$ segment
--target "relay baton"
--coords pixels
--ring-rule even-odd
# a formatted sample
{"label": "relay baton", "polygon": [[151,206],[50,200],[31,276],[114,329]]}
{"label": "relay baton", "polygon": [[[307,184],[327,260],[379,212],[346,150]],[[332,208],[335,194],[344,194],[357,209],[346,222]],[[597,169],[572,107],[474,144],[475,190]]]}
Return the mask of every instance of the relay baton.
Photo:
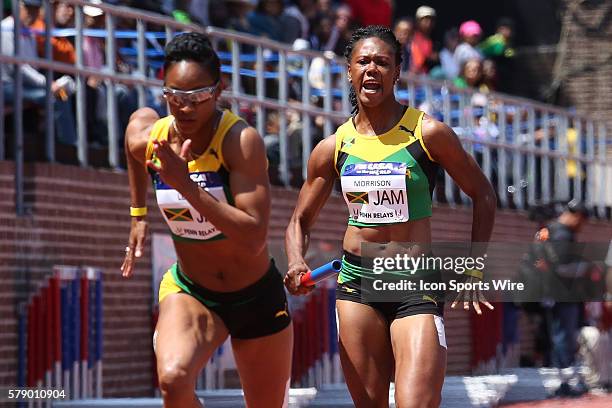
{"label": "relay baton", "polygon": [[321,281],[331,276],[340,272],[341,268],[341,261],[336,259],[305,274],[301,276],[300,281],[300,285],[307,286],[312,286]]}

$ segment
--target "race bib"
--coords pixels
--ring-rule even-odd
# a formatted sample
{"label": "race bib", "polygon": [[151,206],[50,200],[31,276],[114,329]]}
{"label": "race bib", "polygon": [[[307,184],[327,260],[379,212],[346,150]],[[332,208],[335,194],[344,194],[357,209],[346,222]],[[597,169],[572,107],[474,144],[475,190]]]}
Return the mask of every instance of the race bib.
{"label": "race bib", "polygon": [[[211,223],[196,210],[192,206],[180,193],[164,183],[161,179],[158,174],[155,174],[154,181],[158,205],[170,229],[173,234],[181,237],[198,240],[208,240],[222,233]],[[220,176],[215,172],[195,172],[190,174],[190,178],[206,191],[219,201],[227,203],[227,201]]]}
{"label": "race bib", "polygon": [[370,162],[351,164],[346,166],[341,177],[341,183],[344,197],[348,207],[351,219],[358,222],[379,224],[403,222],[409,220],[408,203],[406,188],[406,164],[395,162]]}

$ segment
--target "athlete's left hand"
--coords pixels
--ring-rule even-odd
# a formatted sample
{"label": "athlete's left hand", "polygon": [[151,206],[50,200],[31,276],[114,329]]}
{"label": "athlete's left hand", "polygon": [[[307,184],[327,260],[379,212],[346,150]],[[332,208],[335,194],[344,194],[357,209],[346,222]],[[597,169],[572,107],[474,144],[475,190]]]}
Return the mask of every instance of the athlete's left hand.
{"label": "athlete's left hand", "polygon": [[158,160],[147,160],[146,165],[159,174],[164,183],[180,192],[191,183],[188,170],[188,158],[190,151],[191,139],[187,139],[183,143],[179,154],[172,150],[170,143],[166,140],[162,140],[154,142],[153,147],[154,155]]}
{"label": "athlete's left hand", "polygon": [[469,286],[473,286],[473,289],[464,289],[460,291],[455,299],[451,305],[451,308],[455,308],[458,302],[463,302],[464,310],[470,310],[470,302],[478,315],[482,315],[482,311],[480,307],[480,303],[482,303],[491,310],[495,309],[486,299],[483,294],[478,284],[481,280],[475,277],[467,276],[465,282]]}

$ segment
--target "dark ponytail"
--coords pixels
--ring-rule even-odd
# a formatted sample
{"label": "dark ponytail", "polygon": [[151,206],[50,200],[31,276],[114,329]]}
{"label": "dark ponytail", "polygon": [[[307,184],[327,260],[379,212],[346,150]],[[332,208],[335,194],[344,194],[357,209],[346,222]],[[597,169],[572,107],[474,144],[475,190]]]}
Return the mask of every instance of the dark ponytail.
{"label": "dark ponytail", "polygon": [[349,100],[351,104],[351,115],[353,115],[357,114],[359,110],[358,105],[357,97],[354,88],[351,83],[349,94]]}

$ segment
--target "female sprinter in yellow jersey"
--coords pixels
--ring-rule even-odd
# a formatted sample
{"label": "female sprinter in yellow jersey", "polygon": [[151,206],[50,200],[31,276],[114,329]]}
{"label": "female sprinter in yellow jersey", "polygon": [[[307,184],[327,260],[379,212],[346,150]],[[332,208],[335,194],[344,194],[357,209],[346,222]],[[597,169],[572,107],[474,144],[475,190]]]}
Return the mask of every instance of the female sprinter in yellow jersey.
{"label": "female sprinter in yellow jersey", "polygon": [[141,256],[147,227],[143,216],[150,174],[160,209],[172,235],[178,261],[164,276],[159,291],[160,312],[156,330],[155,348],[159,381],[165,407],[200,407],[194,392],[197,375],[215,350],[230,335],[247,406],[264,408],[285,406],[289,384],[293,334],[281,276],[269,257],[266,242],[270,208],[270,193],[264,144],[257,132],[231,112],[218,110],[215,103],[220,95],[220,62],[208,39],[203,34],[188,33],[177,36],[165,46],[164,93],[172,115],[160,119],[152,109],[143,108],[133,114],[126,132],[126,149],[131,195],[132,228],[122,270],[125,277],[132,275],[135,258]]}
{"label": "female sprinter in yellow jersey", "polygon": [[[496,201],[493,189],[473,159],[467,154],[452,129],[417,110],[401,105],[394,97],[394,85],[400,75],[401,47],[388,27],[370,26],[355,31],[345,53],[348,63],[348,77],[352,86],[351,99],[356,113],[332,135],[317,145],[310,157],[307,176],[286,234],[286,246],[289,264],[285,284],[292,294],[305,294],[310,290],[299,285],[299,277],[310,269],[302,258],[307,248],[309,233],[336,180],[340,178],[350,217],[343,243],[344,257],[336,291],[341,361],[347,385],[357,408],[388,407],[389,382],[394,376],[396,407],[439,407],[446,366],[446,349],[441,300],[428,295],[408,296],[400,301],[369,301],[364,295],[362,284],[378,276],[361,255],[362,243],[417,243],[416,254],[429,253],[431,240],[432,191],[439,166],[445,169],[473,201],[472,242],[488,242],[492,230]],[[469,299],[479,314],[481,302],[490,307],[479,291],[469,292]],[[470,302],[464,302],[464,307],[469,308]]]}

